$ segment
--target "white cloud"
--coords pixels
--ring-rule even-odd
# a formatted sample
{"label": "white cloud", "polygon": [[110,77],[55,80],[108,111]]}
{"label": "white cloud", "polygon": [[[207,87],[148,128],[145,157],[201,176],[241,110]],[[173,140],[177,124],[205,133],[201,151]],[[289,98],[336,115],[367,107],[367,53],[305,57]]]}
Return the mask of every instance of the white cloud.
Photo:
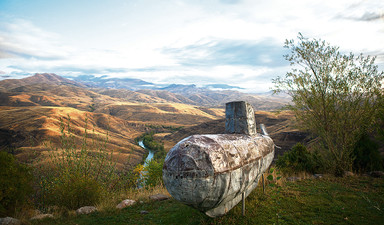
{"label": "white cloud", "polygon": [[[282,58],[277,48],[283,48],[283,40],[295,38],[300,31],[307,37],[320,38],[341,47],[341,51],[379,55],[378,63],[384,66],[384,20],[382,16],[384,11],[384,2],[376,0],[363,1],[357,0],[320,0],[312,1],[302,0],[290,1],[280,0],[258,1],[251,0],[233,1],[198,1],[178,0],[162,2],[152,0],[142,1],[119,1],[108,3],[98,2],[89,7],[84,3],[70,2],[50,4],[66,4],[66,10],[73,4],[81,4],[89,12],[77,9],[72,16],[69,11],[60,11],[61,7],[43,9],[38,6],[28,11],[28,17],[14,12],[11,18],[25,18],[21,19],[3,18],[0,28],[0,70],[7,72],[55,72],[61,74],[106,74],[119,77],[128,76],[155,82],[189,83],[196,82],[225,83],[250,89],[256,86],[265,89],[270,83],[270,78],[282,74],[289,69],[278,63],[272,64]],[[254,48],[257,53],[246,51],[247,47],[257,46],[258,42],[272,48],[270,52]],[[168,54],[163,49],[187,50],[189,46],[198,46],[194,49],[190,48],[188,54]],[[185,66],[186,62],[196,62],[196,58],[201,62],[208,61],[204,66],[194,65]],[[51,22],[42,16],[45,10],[50,10]],[[252,56],[259,62],[252,65]],[[219,55],[224,51],[231,57]],[[254,45],[237,45],[250,42]],[[249,54],[240,58],[239,54]],[[244,59],[243,63],[237,62]],[[180,56],[186,57],[181,60]]]}

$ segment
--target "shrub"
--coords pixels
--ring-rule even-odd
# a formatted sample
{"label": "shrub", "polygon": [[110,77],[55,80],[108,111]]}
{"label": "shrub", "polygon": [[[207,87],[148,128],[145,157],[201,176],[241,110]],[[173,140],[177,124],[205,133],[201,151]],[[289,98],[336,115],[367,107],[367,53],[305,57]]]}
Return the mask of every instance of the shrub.
{"label": "shrub", "polygon": [[154,187],[163,184],[162,174],[162,170],[164,162],[164,160],[150,160],[145,167],[146,173],[144,177],[145,181],[145,183],[147,186]]}
{"label": "shrub", "polygon": [[280,169],[285,173],[292,173],[303,172],[314,173],[319,171],[322,167],[321,158],[319,154],[309,152],[305,146],[301,143],[297,143],[291,150],[286,152],[281,156],[280,156],[276,162],[276,166]]}
{"label": "shrub", "polygon": [[14,157],[10,154],[5,152],[0,152],[0,217],[9,216],[14,214],[17,209],[21,207],[28,202],[30,195],[32,192],[32,179],[33,179],[30,168],[25,165],[16,162]]}
{"label": "shrub", "polygon": [[57,177],[53,178],[51,181],[50,189],[48,190],[50,194],[47,197],[46,202],[49,205],[58,205],[70,209],[76,209],[80,207],[89,205],[93,205],[99,202],[103,193],[103,188],[100,183],[100,182],[82,174],[68,174],[62,173]]}
{"label": "shrub", "polygon": [[108,153],[106,149],[107,135],[106,139],[99,138],[91,144],[88,143],[87,118],[81,147],[76,145],[75,137],[72,132],[70,126],[70,118],[69,115],[66,123],[61,119],[61,148],[51,148],[49,153],[50,159],[48,164],[44,167],[37,170],[40,181],[38,184],[40,192],[36,194],[37,200],[41,207],[47,207],[53,205],[64,207],[70,209],[75,209],[81,206],[97,204],[105,192],[111,191],[120,185],[117,184],[120,180],[118,176],[116,164],[112,159],[113,152]]}
{"label": "shrub", "polygon": [[363,172],[379,170],[383,170],[383,159],[379,151],[379,145],[366,134],[364,134],[356,144],[353,153],[354,162],[353,163],[353,167],[354,171]]}

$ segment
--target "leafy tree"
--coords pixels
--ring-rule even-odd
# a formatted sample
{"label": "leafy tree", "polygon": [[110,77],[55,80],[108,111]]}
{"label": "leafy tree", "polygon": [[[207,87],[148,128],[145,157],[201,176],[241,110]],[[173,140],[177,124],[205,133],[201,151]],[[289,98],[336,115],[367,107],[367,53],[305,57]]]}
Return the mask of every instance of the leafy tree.
{"label": "leafy tree", "polygon": [[314,153],[309,152],[305,146],[301,143],[297,143],[291,150],[286,152],[277,159],[276,163],[276,167],[280,169],[283,172],[287,174],[302,172],[315,173],[319,173],[322,168],[322,163],[320,158],[316,152]]}
{"label": "leafy tree", "polygon": [[297,43],[293,40],[286,40],[285,45],[291,52],[284,57],[291,63],[292,70],[284,76],[273,80],[275,93],[283,91],[292,97],[292,104],[288,106],[294,113],[301,126],[319,137],[319,143],[322,150],[323,148],[331,160],[334,171],[351,170],[354,157],[352,153],[355,145],[360,136],[373,124],[379,110],[379,103],[382,93],[382,84],[384,73],[378,71],[378,67],[374,64],[375,57],[365,56],[361,54],[357,56],[351,53],[347,55],[340,53],[338,47],[332,46],[324,41],[315,39],[310,40],[299,34]]}
{"label": "leafy tree", "polygon": [[0,217],[10,216],[14,214],[16,210],[27,204],[27,202],[33,190],[32,187],[32,182],[33,178],[31,173],[30,168],[25,165],[18,163],[12,155],[6,152],[0,151]]}

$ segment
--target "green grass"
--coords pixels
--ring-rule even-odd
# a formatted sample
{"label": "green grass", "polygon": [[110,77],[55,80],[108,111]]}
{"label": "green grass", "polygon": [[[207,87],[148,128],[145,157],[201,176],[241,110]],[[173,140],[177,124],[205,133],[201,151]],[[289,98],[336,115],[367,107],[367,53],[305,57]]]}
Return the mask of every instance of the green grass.
{"label": "green grass", "polygon": [[[246,217],[241,216],[241,204],[239,204],[223,217],[213,219],[198,211],[182,204],[173,199],[161,202],[146,202],[120,211],[114,210],[99,212],[89,215],[63,217],[58,219],[49,219],[31,223],[35,224],[148,224],[384,224],[384,179],[367,177],[351,177],[339,178],[328,177],[315,180],[309,179],[296,182],[289,182],[278,188],[268,187],[264,195],[260,186],[256,188],[246,200]],[[139,214],[143,210],[148,211],[149,214]]]}

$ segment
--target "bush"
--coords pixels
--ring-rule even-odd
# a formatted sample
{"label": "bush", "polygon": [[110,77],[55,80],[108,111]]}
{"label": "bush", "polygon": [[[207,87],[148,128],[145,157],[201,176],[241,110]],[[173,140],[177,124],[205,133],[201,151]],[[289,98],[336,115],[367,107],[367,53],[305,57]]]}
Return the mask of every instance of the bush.
{"label": "bush", "polygon": [[80,207],[90,205],[94,205],[98,203],[101,198],[103,194],[103,189],[100,183],[90,177],[79,174],[60,174],[60,176],[52,179],[48,190],[49,194],[46,199],[46,204],[51,205],[58,205],[64,207],[68,209],[76,209]]}
{"label": "bush", "polygon": [[145,181],[145,183],[147,186],[154,187],[158,185],[163,184],[162,174],[162,170],[164,162],[164,160],[158,160],[160,161],[154,160],[150,160],[145,167],[146,173],[144,177]]}
{"label": "bush", "polygon": [[37,203],[43,208],[54,205],[64,207],[68,209],[74,209],[86,205],[92,205],[97,204],[104,194],[115,189],[121,185],[118,184],[120,181],[117,171],[116,163],[112,159],[113,152],[108,153],[106,147],[108,136],[104,139],[100,138],[92,143],[88,144],[87,122],[86,118],[86,125],[81,146],[76,145],[76,141],[70,127],[70,117],[68,116],[66,125],[61,118],[61,148],[51,148],[49,152],[50,159],[48,163],[41,168],[36,169],[37,175],[41,179],[38,183],[39,190],[36,196]]}
{"label": "bush", "polygon": [[16,162],[14,157],[10,154],[5,152],[0,152],[0,217],[9,216],[13,215],[18,208],[22,207],[27,203],[32,192],[32,181],[33,177],[30,172],[30,168],[25,165]]}
{"label": "bush", "polygon": [[291,150],[286,152],[281,156],[280,156],[276,162],[276,166],[280,169],[285,173],[293,173],[302,172],[315,173],[319,171],[322,167],[321,158],[319,154],[309,152],[305,146],[301,143],[297,143]]}
{"label": "bush", "polygon": [[354,157],[353,167],[354,171],[361,172],[365,172],[379,170],[383,170],[383,161],[384,161],[379,151],[379,145],[366,134],[364,134],[356,144],[356,145],[353,152],[353,159]]}

